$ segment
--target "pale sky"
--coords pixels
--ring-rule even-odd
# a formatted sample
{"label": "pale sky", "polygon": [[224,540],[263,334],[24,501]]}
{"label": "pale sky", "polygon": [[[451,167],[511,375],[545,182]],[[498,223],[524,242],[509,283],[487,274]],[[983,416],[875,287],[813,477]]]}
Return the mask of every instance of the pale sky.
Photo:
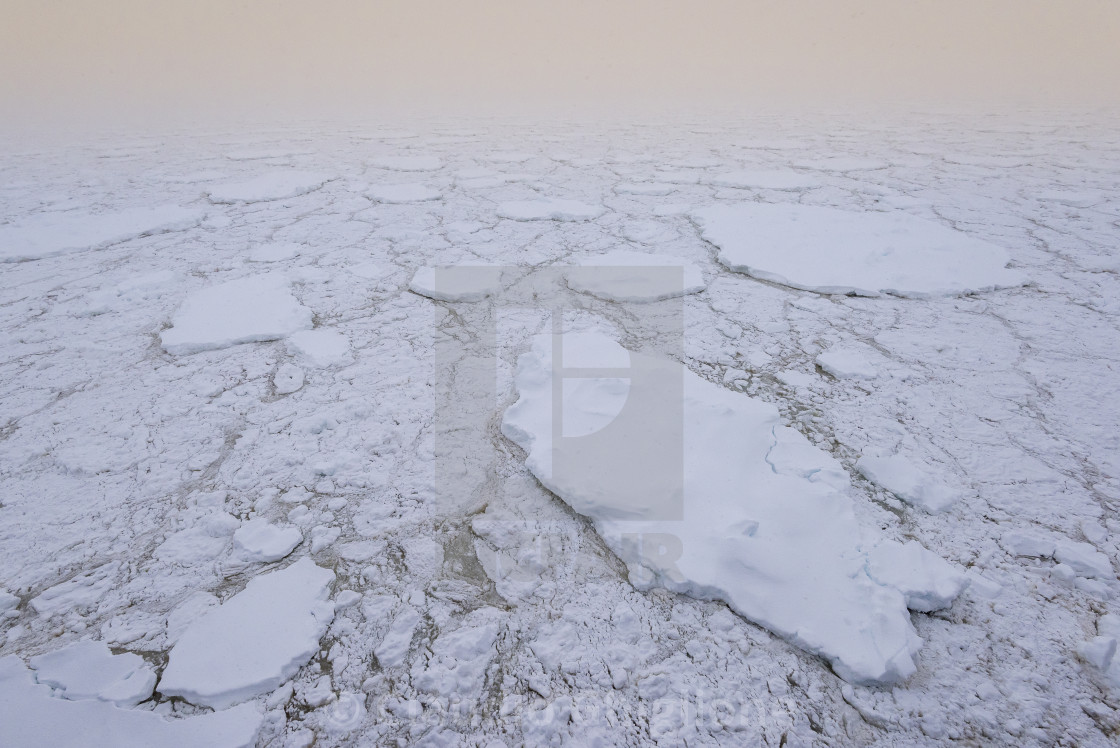
{"label": "pale sky", "polygon": [[84,113],[189,112],[380,113],[405,105],[486,111],[556,102],[578,106],[640,106],[651,108],[691,105],[736,107],[789,102],[812,105],[873,101],[927,103],[962,101],[1025,104],[1117,104],[1120,95],[1120,0],[405,0],[0,0],[0,105],[8,117],[71,117]]}

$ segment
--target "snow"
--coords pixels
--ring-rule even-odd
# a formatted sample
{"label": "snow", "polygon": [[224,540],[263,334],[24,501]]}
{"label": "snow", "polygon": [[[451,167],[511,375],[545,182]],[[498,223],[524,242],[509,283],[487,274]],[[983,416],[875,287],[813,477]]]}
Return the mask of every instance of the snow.
{"label": "snow", "polygon": [[273,378],[274,387],[277,393],[282,395],[292,393],[297,391],[303,387],[305,380],[305,375],[303,370],[299,367],[291,363],[287,363],[279,366]]}
{"label": "snow", "polygon": [[822,186],[821,182],[816,178],[787,170],[744,170],[719,174],[710,178],[709,182],[716,186],[738,188],[748,188],[778,190],[800,190]]}
{"label": "snow", "polygon": [[634,302],[655,301],[702,291],[706,286],[699,268],[681,257],[616,250],[605,254],[576,257],[574,263],[579,269],[569,271],[566,277],[570,287],[610,301]]}
{"label": "snow", "polygon": [[890,456],[863,455],[856,464],[856,469],[867,479],[889,491],[899,498],[930,513],[945,512],[961,498],[960,493],[934,479],[903,456],[897,454]]}
{"label": "snow", "polygon": [[[921,642],[911,624],[907,604],[926,611],[948,606],[963,587],[963,576],[921,546],[882,545],[883,539],[865,543],[849,497],[828,482],[814,477],[832,458],[811,448],[797,431],[782,428],[774,406],[722,389],[684,370],[684,462],[680,485],[660,488],[683,499],[683,517],[679,520],[661,519],[655,515],[657,500],[640,492],[630,498],[603,491],[603,485],[617,486],[616,470],[632,481],[639,477],[623,460],[627,448],[621,436],[589,453],[569,441],[553,442],[552,336],[540,335],[519,361],[516,382],[519,400],[506,411],[501,429],[528,453],[526,465],[543,484],[592,521],[609,547],[631,565],[631,580],[643,584],[639,570],[674,592],[724,600],[738,613],[830,661],[840,677],[859,683],[889,683],[904,680],[916,671],[915,657]],[[563,430],[581,436],[603,428],[635,394],[618,390],[617,379],[590,379],[564,391]],[[673,367],[668,361],[645,361],[600,334],[584,333],[563,336],[564,366],[614,365],[629,358],[630,366]],[[668,538],[669,552],[633,552],[630,538]],[[569,468],[554,475],[558,459]]]}
{"label": "snow", "polygon": [[104,643],[87,640],[75,643],[61,649],[31,658],[30,665],[36,672],[36,681],[60,690],[61,697],[73,700],[98,699],[124,707],[134,706],[151,697],[156,683],[156,673],[140,656],[130,653],[114,655]]}
{"label": "snow", "polygon": [[287,340],[288,348],[296,355],[301,357],[312,365],[318,367],[327,367],[345,363],[351,360],[349,340],[343,333],[327,328],[317,328],[312,330],[303,330],[293,333]]}
{"label": "snow", "polygon": [[257,576],[240,592],[190,625],[172,649],[159,685],[160,692],[166,696],[178,696],[194,704],[222,709],[271,691],[295,674],[313,655],[334,614],[334,607],[327,599],[335,574],[304,557],[284,569]]}
{"label": "snow", "polygon": [[501,267],[462,264],[455,266],[433,267],[423,267],[417,270],[409,284],[409,289],[415,293],[436,300],[456,302],[476,302],[491,296],[499,291],[503,284],[503,271]]}
{"label": "snow", "polygon": [[1017,286],[1026,282],[1020,272],[1006,268],[1009,259],[1005,250],[989,242],[903,212],[858,212],[827,207],[760,203],[708,207],[692,212],[706,240],[719,247],[718,260],[730,269],[787,286],[824,293],[853,293],[869,296],[888,294],[909,297],[952,295]]}
{"label": "snow", "polygon": [[248,561],[269,563],[282,559],[293,551],[303,540],[303,536],[299,529],[294,527],[278,527],[263,519],[252,519],[244,523],[233,535],[233,541],[244,559]]}
{"label": "snow", "polygon": [[554,199],[509,201],[500,204],[497,209],[498,217],[519,221],[543,221],[547,220],[568,222],[593,220],[603,215],[607,211],[602,205],[592,205],[574,200]]}
{"label": "snow", "polygon": [[303,246],[293,242],[270,242],[253,247],[248,256],[250,262],[260,262],[265,263],[278,262],[295,258],[304,250]]}
{"label": "snow", "polygon": [[319,189],[332,180],[332,176],[322,173],[293,170],[282,170],[263,174],[247,180],[216,185],[209,187],[206,193],[211,202],[218,204],[253,203],[288,199],[304,195]]}
{"label": "snow", "polygon": [[859,379],[870,380],[879,377],[879,370],[875,358],[881,358],[864,348],[851,346],[839,345],[830,348],[817,356],[816,363],[825,371],[838,379]]}
{"label": "snow", "polygon": [[113,746],[117,748],[145,748],[161,745],[189,748],[252,748],[263,721],[263,716],[255,705],[247,704],[224,711],[177,719],[167,719],[153,712],[123,709],[99,700],[71,701],[52,697],[50,686],[36,684],[30,673],[16,656],[0,657],[0,743],[7,746],[51,746],[57,748],[78,748],[82,746]]}
{"label": "snow", "polygon": [[286,280],[279,276],[265,275],[236,279],[204,288],[189,295],[172,319],[172,327],[160,334],[164,349],[173,355],[187,355],[245,343],[276,340],[312,326],[312,312],[297,301],[290,291]]}
{"label": "snow", "polygon": [[396,204],[431,201],[440,199],[442,195],[441,191],[433,187],[417,183],[408,183],[404,184],[384,184],[371,186],[366,194],[374,201],[383,203]]}
{"label": "snow", "polygon": [[382,156],[371,161],[371,166],[394,171],[411,172],[417,172],[436,171],[442,168],[443,164],[439,157],[432,156],[401,155],[403,156]]}
{"label": "snow", "polygon": [[103,248],[144,236],[184,230],[200,223],[206,214],[197,209],[171,205],[163,205],[156,207],[140,207],[96,213],[77,211],[57,213],[51,212],[38,213],[0,226],[0,262],[23,262],[43,259],[80,251]]}

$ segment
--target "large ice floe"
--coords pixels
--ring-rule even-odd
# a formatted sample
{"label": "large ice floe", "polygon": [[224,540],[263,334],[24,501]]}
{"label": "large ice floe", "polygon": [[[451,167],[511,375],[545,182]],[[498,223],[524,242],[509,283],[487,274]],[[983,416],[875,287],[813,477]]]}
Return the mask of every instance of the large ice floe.
{"label": "large ice floe", "polygon": [[944,226],[903,212],[855,212],[835,208],[799,205],[753,203],[705,207],[691,214],[702,230],[703,238],[719,248],[718,260],[729,269],[788,286],[823,293],[851,293],[870,296],[885,294],[912,297],[953,295],[1021,285],[1026,279],[1018,272],[1006,267],[1009,257],[1003,248]]}
{"label": "large ice floe", "polygon": [[513,220],[524,221],[550,220],[571,222],[592,220],[604,214],[606,210],[602,205],[592,205],[574,200],[560,199],[540,199],[534,200],[509,201],[499,205],[497,211],[499,217]]}
{"label": "large ice floe", "polygon": [[172,205],[144,207],[97,213],[78,212],[40,213],[0,227],[0,262],[19,262],[42,259],[84,250],[101,248],[142,236],[185,229],[197,225],[204,217],[203,211]]}
{"label": "large ice floe", "polygon": [[0,658],[0,746],[51,746],[55,748],[78,748],[84,746],[113,746],[117,748],[148,748],[152,746],[175,746],[183,748],[248,748],[254,745],[264,716],[256,704],[243,704],[228,710],[179,719],[168,719],[154,712],[122,708],[100,699],[71,700],[53,697],[50,685],[35,682],[32,672],[15,656]]}
{"label": "large ice floe", "polygon": [[[604,377],[563,380],[561,424],[553,424],[553,335],[535,336],[530,351],[520,357],[515,380],[520,399],[504,413],[502,432],[527,451],[527,466],[543,485],[591,520],[610,548],[630,566],[632,582],[643,589],[655,585],[701,598],[725,600],[733,610],[803,648],[826,658],[841,677],[856,683],[894,683],[914,674],[920,645],[907,608],[924,611],[947,607],[965,586],[964,574],[918,544],[892,541],[857,523],[846,473],[833,457],[813,446],[801,433],[782,425],[775,406],[717,386],[681,367],[683,411],[666,406],[666,418],[682,419],[683,466],[676,475],[659,469],[659,497],[644,502],[641,492],[612,491],[627,480],[626,470],[633,468],[635,482],[645,481],[642,457],[622,434],[629,400],[639,405],[649,399],[636,391],[650,367],[667,371],[681,364],[628,351],[600,333],[568,333],[560,344],[564,366],[606,366]],[[593,445],[579,437],[621,428]],[[679,514],[665,513],[664,498],[679,500]],[[629,379],[619,374],[627,366],[635,375]]]}
{"label": "large ice floe", "polygon": [[273,690],[295,674],[318,649],[320,640],[334,616],[334,605],[327,600],[335,574],[304,557],[284,569],[253,578],[242,592],[204,614],[187,628],[170,652],[169,661],[158,687],[164,696],[178,696],[194,704],[222,709]]}
{"label": "large ice floe", "polygon": [[609,301],[628,302],[655,301],[702,291],[706,286],[700,270],[696,265],[678,257],[619,250],[600,255],[583,256],[574,260],[575,267],[567,273],[567,284],[575,290],[585,292]]}
{"label": "large ice floe", "polygon": [[164,350],[176,355],[191,354],[245,343],[280,339],[297,331],[312,328],[313,313],[298,302],[289,290],[287,279],[277,275],[264,275],[237,279],[198,290],[187,297],[172,319],[172,327],[160,333]]}
{"label": "large ice floe", "polygon": [[281,170],[260,175],[247,180],[216,185],[209,188],[206,194],[213,203],[248,203],[287,199],[303,195],[318,189],[331,180],[331,176],[322,173],[293,170]]}
{"label": "large ice floe", "polygon": [[503,287],[503,267],[464,263],[459,265],[435,267],[426,266],[418,269],[409,283],[409,289],[415,293],[435,300],[455,302],[473,302],[480,301],[498,292]]}

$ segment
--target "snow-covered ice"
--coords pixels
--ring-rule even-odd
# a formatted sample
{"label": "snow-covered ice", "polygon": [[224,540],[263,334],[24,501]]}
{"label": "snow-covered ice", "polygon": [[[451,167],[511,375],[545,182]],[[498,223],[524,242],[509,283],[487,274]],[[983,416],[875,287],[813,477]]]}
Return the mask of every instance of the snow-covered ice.
{"label": "snow-covered ice", "polygon": [[848,346],[833,346],[816,357],[815,361],[822,369],[838,379],[876,379],[879,375],[879,361],[882,357],[864,347]]}
{"label": "snow-covered ice", "polygon": [[188,628],[170,651],[168,664],[159,683],[159,691],[166,696],[178,696],[194,704],[222,709],[275,689],[299,670],[313,655],[334,614],[334,605],[327,600],[335,574],[304,557],[284,569],[252,578],[244,590],[202,616]]}
{"label": "snow-covered ice", "polygon": [[570,287],[610,301],[629,302],[655,301],[702,291],[706,285],[700,270],[695,264],[681,258],[664,255],[617,250],[600,255],[587,255],[576,258],[574,263],[578,269],[570,270],[566,277]]}
{"label": "snow-covered ice", "polygon": [[603,206],[589,204],[575,200],[555,199],[509,201],[499,205],[497,211],[499,217],[520,221],[550,221],[573,222],[593,220],[604,214],[606,210]]}
{"label": "snow-covered ice", "polygon": [[869,480],[884,488],[908,503],[932,513],[946,511],[960,499],[960,493],[931,476],[900,454],[887,456],[865,455],[856,462],[856,469]]}
{"label": "snow-covered ice", "polygon": [[476,302],[491,296],[502,288],[504,272],[501,267],[484,265],[462,264],[462,265],[439,267],[423,267],[417,270],[410,281],[409,287],[413,292],[436,300],[456,302]]}
{"label": "snow-covered ice", "polygon": [[384,156],[373,159],[370,164],[375,167],[388,170],[407,172],[421,172],[436,171],[442,168],[443,162],[439,157],[428,155],[401,155],[399,156]]}
{"label": "snow-covered ice", "polygon": [[279,527],[262,518],[246,521],[233,533],[233,542],[246,560],[268,563],[282,559],[293,551],[304,540],[301,531],[295,527]]}
{"label": "snow-covered ice", "polygon": [[742,170],[717,174],[711,177],[709,181],[712,185],[724,187],[778,190],[801,190],[820,186],[821,182],[814,177],[806,175],[790,170]]}
{"label": "snow-covered ice", "polygon": [[287,345],[295,354],[317,367],[325,367],[344,363],[350,360],[350,344],[348,338],[339,331],[327,328],[318,328],[311,330],[300,330],[290,335],[287,339]]}
{"label": "snow-covered ice", "polygon": [[85,250],[101,248],[142,236],[183,230],[199,223],[205,215],[201,210],[173,205],[164,205],[157,207],[141,207],[94,213],[76,211],[63,213],[53,212],[40,213],[0,226],[0,262],[21,262],[42,259]]}
{"label": "snow-covered ice", "polygon": [[889,294],[912,297],[959,294],[1020,285],[1025,281],[1021,273],[1007,268],[1009,257],[1003,248],[961,232],[902,212],[859,212],[828,207],[752,203],[709,207],[694,211],[693,217],[702,228],[704,238],[719,248],[719,259],[727,268],[785,285],[824,293]]}
{"label": "snow-covered ice", "polygon": [[247,180],[227,183],[212,186],[207,189],[206,194],[212,202],[220,204],[250,203],[289,199],[300,196],[319,189],[334,177],[322,173],[292,170],[282,170],[263,174]]}
{"label": "snow-covered ice", "polygon": [[35,681],[58,689],[62,697],[73,700],[98,699],[124,707],[134,706],[150,697],[156,684],[156,673],[140,656],[130,653],[114,655],[104,643],[86,640],[30,659],[30,665],[35,671]]}
{"label": "snow-covered ice", "polygon": [[189,295],[172,318],[172,326],[160,334],[164,349],[175,355],[186,355],[246,343],[275,340],[312,326],[312,313],[292,295],[287,280],[280,276],[267,275],[242,278],[203,288]]}
{"label": "snow-covered ice", "polygon": [[401,183],[397,184],[380,184],[371,186],[366,193],[370,198],[378,202],[396,204],[431,201],[440,199],[442,194],[439,189],[419,183]]}

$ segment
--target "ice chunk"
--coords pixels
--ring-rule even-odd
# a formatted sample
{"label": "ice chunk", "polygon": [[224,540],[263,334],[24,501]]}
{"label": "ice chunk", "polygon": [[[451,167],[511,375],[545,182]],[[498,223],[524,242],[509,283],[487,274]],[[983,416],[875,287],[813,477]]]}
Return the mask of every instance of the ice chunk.
{"label": "ice chunk", "polygon": [[17,596],[1,589],[0,590],[0,617],[9,612],[14,611],[19,604],[20,600]]}
{"label": "ice chunk", "polygon": [[857,212],[817,206],[748,203],[730,206],[714,206],[694,211],[692,215],[701,227],[703,238],[720,248],[718,260],[730,269],[796,288],[825,293],[852,293],[874,296],[884,293],[913,297],[943,296],[1021,285],[1026,281],[1019,272],[1006,268],[1009,258],[1003,248],[946,227],[902,212]]}
{"label": "ice chunk", "polygon": [[370,162],[371,166],[389,170],[408,172],[437,171],[443,167],[442,161],[437,156],[385,156],[374,159]]}
{"label": "ice chunk", "polygon": [[292,364],[285,364],[280,366],[277,370],[273,380],[274,386],[278,394],[288,394],[297,391],[302,388],[304,381],[304,373],[302,369]]}
{"label": "ice chunk", "polygon": [[0,225],[0,262],[22,262],[52,257],[78,251],[101,248],[142,236],[181,230],[198,225],[205,215],[202,211],[173,205],[142,207],[100,213],[68,212],[60,213],[40,213],[7,225]]}
{"label": "ice chunk", "polygon": [[327,600],[334,573],[304,558],[284,569],[256,577],[239,593],[193,622],[172,649],[160,683],[160,692],[166,696],[179,696],[194,704],[222,709],[275,689],[298,671],[318,649],[320,640],[333,618],[334,606]]}
{"label": "ice chunk", "polygon": [[36,672],[36,681],[61,690],[64,698],[75,700],[82,699],[100,699],[124,707],[134,706],[150,697],[156,682],[156,673],[140,656],[130,653],[114,655],[104,642],[81,641],[58,650],[31,658],[30,665]]}
{"label": "ice chunk", "polygon": [[1058,561],[1071,567],[1078,576],[1110,579],[1114,577],[1112,565],[1108,556],[1087,543],[1077,542],[1066,539],[1059,539],[1056,544],[1055,557]]}
{"label": "ice chunk", "polygon": [[414,608],[406,605],[396,614],[388,631],[374,651],[380,665],[385,668],[397,666],[403,662],[410,646],[415,629],[420,621],[420,616]]}
{"label": "ice chunk", "polygon": [[914,541],[902,543],[884,539],[868,552],[869,574],[876,581],[900,590],[906,597],[907,607],[915,611],[928,612],[948,608],[968,584],[966,575],[941,558]]}
{"label": "ice chunk", "polygon": [[171,354],[184,355],[251,342],[275,340],[312,326],[312,313],[295,299],[283,278],[269,275],[237,279],[199,290],[189,295],[172,319],[172,327],[160,333],[163,346]]}
{"label": "ice chunk", "polygon": [[884,457],[865,455],[856,462],[856,469],[869,480],[885,489],[901,499],[930,513],[944,512],[960,499],[959,493],[929,476],[901,455]]}
{"label": "ice chunk", "polygon": [[708,180],[710,184],[723,187],[769,189],[774,190],[797,190],[821,186],[821,182],[816,178],[788,170],[744,170],[716,175]]}
{"label": "ice chunk", "polygon": [[367,194],[373,201],[393,204],[431,201],[440,199],[442,195],[439,190],[422,184],[414,183],[410,184],[391,184],[375,185],[369,188]]}
{"label": "ice chunk", "polygon": [[1000,538],[1000,543],[1007,552],[1014,556],[1023,557],[1050,558],[1054,556],[1056,549],[1056,541],[1054,537],[1028,531],[1009,531],[1002,534]]}
{"label": "ice chunk", "polygon": [[302,531],[294,527],[280,528],[263,519],[253,519],[244,523],[233,535],[234,544],[244,559],[266,563],[276,561],[288,555],[303,541]]}
{"label": "ice chunk", "polygon": [[332,180],[331,176],[320,173],[292,170],[282,170],[264,174],[248,180],[211,186],[206,193],[212,203],[248,203],[287,199],[303,195],[316,190]]}
{"label": "ice chunk", "polygon": [[559,221],[583,221],[595,219],[607,212],[603,206],[586,204],[575,200],[553,199],[543,199],[541,200],[511,201],[500,204],[497,211],[500,217],[520,221],[552,220]]}
{"label": "ice chunk", "polygon": [[319,328],[311,330],[305,330],[294,333],[287,339],[288,349],[301,356],[315,366],[326,367],[348,362],[351,358],[349,339],[340,332],[327,328]]}
{"label": "ice chunk", "polygon": [[[866,545],[849,496],[826,481],[811,478],[832,461],[828,455],[815,455],[803,434],[781,426],[776,407],[710,383],[673,362],[628,352],[603,335],[563,336],[564,365],[572,367],[577,348],[601,349],[588,359],[629,359],[633,373],[628,399],[635,403],[633,411],[621,410],[608,427],[617,431],[591,446],[578,438],[553,438],[552,336],[536,336],[529,351],[520,358],[515,381],[520,399],[504,413],[502,432],[528,452],[527,465],[541,483],[591,520],[610,548],[631,566],[631,580],[643,588],[658,583],[673,591],[727,602],[735,611],[810,651],[826,657],[842,677],[857,682],[890,682],[904,679],[915,671],[914,656],[921,644],[910,622],[907,600],[922,608],[950,603],[957,583],[923,556],[885,582],[872,577]],[[643,482],[650,463],[624,434],[639,431],[647,409],[637,381],[671,370],[683,376],[683,465],[677,478],[658,472],[659,498],[679,496],[678,518],[669,516],[641,490],[621,496],[604,487]],[[611,379],[565,391],[562,409],[566,425],[570,413],[593,419],[616,409]],[[778,471],[766,458],[785,452]],[[615,349],[614,357],[601,355],[604,349]],[[625,419],[635,417],[637,426],[626,426]]]}
{"label": "ice chunk", "polygon": [[614,191],[619,194],[650,196],[665,196],[670,194],[678,188],[675,185],[652,182],[631,182],[629,183],[620,183],[614,187]]}
{"label": "ice chunk", "polygon": [[411,280],[409,288],[415,293],[437,300],[457,302],[475,302],[486,298],[502,289],[503,268],[492,266],[463,264],[436,268],[424,267],[418,269]]}
{"label": "ice chunk", "polygon": [[35,683],[30,672],[16,656],[0,657],[0,744],[7,746],[112,746],[116,748],[149,748],[153,746],[175,746],[179,748],[252,748],[264,717],[255,705],[245,704],[226,711],[170,720],[152,712],[120,708],[99,700],[71,701],[52,697],[50,686]]}
{"label": "ice chunk", "polygon": [[878,377],[879,373],[874,359],[882,357],[872,355],[870,351],[860,348],[844,345],[838,345],[830,348],[817,356],[816,362],[822,369],[838,379],[874,379]]}
{"label": "ice chunk", "polygon": [[431,656],[421,671],[422,663],[418,663],[412,679],[417,689],[446,697],[477,698],[484,681],[488,665],[496,654],[495,643],[499,630],[500,612],[494,608],[484,607],[471,612],[457,629],[439,635],[431,646]]}
{"label": "ice chunk", "polygon": [[678,257],[655,255],[629,251],[614,251],[601,255],[584,256],[576,259],[577,268],[567,272],[567,282],[572,288],[610,301],[631,302],[655,301],[702,291],[706,286],[700,270],[696,265]]}

